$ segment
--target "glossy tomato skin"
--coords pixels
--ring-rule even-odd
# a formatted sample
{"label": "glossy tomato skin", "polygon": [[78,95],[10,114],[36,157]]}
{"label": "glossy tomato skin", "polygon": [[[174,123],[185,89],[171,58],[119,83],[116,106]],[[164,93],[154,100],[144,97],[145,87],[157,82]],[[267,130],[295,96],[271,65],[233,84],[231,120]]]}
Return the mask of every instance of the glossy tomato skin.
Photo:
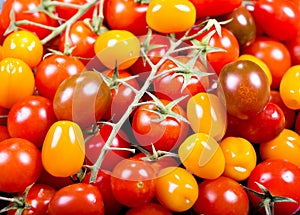
{"label": "glossy tomato skin", "polygon": [[37,89],[39,94],[53,100],[55,94],[58,87],[62,82],[62,81],[71,76],[79,73],[84,71],[84,64],[79,60],[73,57],[64,55],[54,54],[47,57],[37,66],[35,74],[35,81]]}
{"label": "glossy tomato skin", "polygon": [[85,129],[91,127],[95,123],[102,118],[110,103],[111,99],[111,94],[110,90],[104,81],[99,73],[94,71],[87,71],[80,73],[76,74],[69,77],[63,82],[59,86],[55,94],[53,101],[53,105],[55,114],[58,120],[68,120],[76,122],[81,128]]}
{"label": "glossy tomato skin", "polygon": [[2,175],[0,179],[0,190],[8,193],[23,192],[25,188],[35,182],[38,178],[41,173],[42,169],[41,154],[38,148],[32,143],[24,139],[20,138],[10,138],[0,142],[0,148],[1,160],[0,164]]}
{"label": "glossy tomato skin", "polygon": [[[251,173],[248,179],[247,183],[247,187],[258,192],[262,192],[255,182],[257,182],[261,184],[268,189],[273,196],[281,196],[288,197],[294,199],[298,203],[291,202],[287,202],[275,203],[274,208],[274,215],[288,214],[292,214],[296,212],[299,208],[300,195],[297,189],[299,188],[300,184],[300,171],[299,167],[292,163],[281,159],[271,159],[262,162],[257,165]],[[249,198],[254,207],[257,207],[261,199],[253,194],[249,192]]]}
{"label": "glossy tomato skin", "polygon": [[[102,126],[101,126],[98,133],[90,137],[85,143],[86,155],[86,159],[92,164],[94,164],[97,160],[100,153],[103,149],[103,147],[105,144],[112,130],[112,127],[108,125],[104,125]],[[130,156],[130,152],[129,151],[121,150],[108,150],[108,151],[101,165],[101,169],[106,170],[112,171],[112,170],[118,162]],[[130,148],[130,143],[128,138],[126,134],[123,130],[119,130],[118,134],[116,135],[111,144],[110,147],[115,148]]]}
{"label": "glossy tomato skin", "polygon": [[[211,38],[210,38],[207,45],[216,48],[220,48],[226,51],[222,51],[212,52],[207,54],[207,60],[208,62],[214,70],[215,74],[219,74],[222,68],[227,64],[234,61],[239,57],[240,51],[239,43],[237,39],[231,31],[224,27],[221,27],[221,36],[216,33],[215,32]],[[204,37],[212,31],[216,29],[212,28],[210,30],[196,37],[197,40],[202,41],[203,37]]]}
{"label": "glossy tomato skin", "polygon": [[159,215],[172,215],[172,213],[164,207],[162,205],[155,203],[147,203],[133,208],[131,208],[127,211],[125,215],[141,215],[139,214],[148,215],[154,215],[152,214]]}
{"label": "glossy tomato skin", "polygon": [[198,19],[202,17],[211,16],[217,16],[228,13],[232,12],[233,10],[241,5],[242,1],[240,0],[232,0],[228,1],[222,0],[191,0],[191,1],[195,6],[196,10],[197,18]]}
{"label": "glossy tomato skin", "polygon": [[[150,151],[152,151],[152,143],[156,150],[171,151],[176,149],[188,134],[189,130],[188,124],[183,120],[172,117],[167,117],[161,121],[159,119],[159,115],[154,112],[159,111],[157,105],[151,104],[146,104],[138,107],[135,111],[133,115],[132,124],[132,128],[134,136],[140,145]],[[171,110],[185,118],[186,113],[179,105],[175,105]],[[171,101],[167,100],[161,100],[165,106]],[[159,121],[154,121],[158,119]]]}
{"label": "glossy tomato skin", "polygon": [[[111,172],[105,171],[104,171],[100,169],[98,172],[95,183],[92,185],[96,186],[102,195],[104,204],[105,214],[108,215],[118,215],[122,209],[122,207],[121,203],[117,201],[112,192],[111,183]],[[89,184],[90,182],[91,172],[88,172],[84,178],[82,182],[82,183],[86,183]]]}
{"label": "glossy tomato skin", "polygon": [[8,129],[6,125],[0,125],[0,141],[7,139],[11,137],[9,134]]}
{"label": "glossy tomato skin", "polygon": [[[40,0],[25,0],[27,1],[19,0],[7,0],[3,5],[1,13],[1,19],[0,17],[2,27],[6,30],[9,25],[11,20],[10,17],[10,13],[12,9],[14,10],[15,20],[16,21],[24,20],[28,20],[41,24],[48,26],[56,27],[58,24],[57,20],[55,20],[49,17],[46,13],[39,10],[37,10],[41,2]],[[49,30],[38,26],[32,25],[21,25],[17,27],[19,27],[35,33],[41,39],[42,39],[49,35],[52,32]],[[29,10],[35,12],[31,13],[28,13]]]}
{"label": "glossy tomato skin", "polygon": [[269,102],[260,113],[246,120],[241,120],[239,124],[238,130],[240,135],[251,142],[256,143],[260,143],[265,142],[271,140],[277,136],[285,127],[285,117],[283,112],[279,106],[273,103]]}
{"label": "glossy tomato skin", "polygon": [[257,37],[253,44],[242,50],[242,54],[250,54],[255,56],[264,62],[269,68],[271,72],[272,76],[272,82],[271,89],[278,89],[283,75],[291,65],[291,57],[289,52],[286,46],[282,43],[272,38],[263,36],[259,36],[261,37]]}
{"label": "glossy tomato skin", "polygon": [[236,215],[247,215],[249,211],[249,200],[246,192],[240,184],[234,180],[224,176],[220,176],[219,178],[212,180],[205,180],[199,183],[199,196],[193,207],[194,211],[198,214],[206,214],[208,215],[213,214]]}
{"label": "glossy tomato skin", "polygon": [[[104,208],[103,199],[102,195],[96,186],[90,184],[82,183],[76,183],[78,184],[73,184],[62,188],[56,192],[52,198],[49,203],[48,210],[48,215],[70,215],[74,214],[91,215],[104,215]],[[68,201],[64,200],[68,199]]]}
{"label": "glossy tomato skin", "polygon": [[8,120],[7,124],[9,133],[11,137],[17,137],[26,139],[34,143],[39,149],[42,145],[45,137],[51,125],[56,121],[56,117],[54,113],[52,101],[44,97],[36,95],[34,95],[25,98],[14,105],[11,109],[8,115]]}
{"label": "glossy tomato skin", "polygon": [[121,30],[125,30],[129,31],[137,36],[143,35],[147,33],[146,13],[148,8],[148,3],[143,3],[142,1],[126,0],[104,0],[104,13],[105,21],[110,29]]}
{"label": "glossy tomato skin", "polygon": [[146,203],[150,202],[153,198],[155,194],[155,183],[154,181],[155,177],[155,173],[154,169],[149,165],[151,164],[141,161],[134,160],[128,159],[124,159],[118,163],[115,167],[112,172],[111,179],[112,192],[116,199],[122,204],[128,207],[134,207]]}
{"label": "glossy tomato skin", "polygon": [[291,56],[292,64],[293,65],[299,65],[300,63],[300,57],[298,53],[300,52],[300,34],[297,34],[299,35],[295,38],[291,40],[285,41],[285,44],[289,51]]}
{"label": "glossy tomato skin", "polygon": [[[271,37],[280,40],[288,40],[292,39],[297,36],[298,30],[299,32],[299,27],[300,13],[297,7],[296,2],[291,1],[279,0],[259,0],[254,3],[254,9],[252,13],[255,20],[265,33]],[[278,32],[278,28],[282,29]]]}

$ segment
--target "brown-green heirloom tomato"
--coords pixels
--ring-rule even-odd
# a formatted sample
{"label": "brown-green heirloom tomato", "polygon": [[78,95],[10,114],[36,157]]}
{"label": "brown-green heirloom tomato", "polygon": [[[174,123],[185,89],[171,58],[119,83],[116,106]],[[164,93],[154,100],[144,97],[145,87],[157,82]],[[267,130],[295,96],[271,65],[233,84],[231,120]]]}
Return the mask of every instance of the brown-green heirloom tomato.
{"label": "brown-green heirloom tomato", "polygon": [[253,62],[248,60],[239,60],[228,64],[223,67],[219,75],[219,92],[223,94],[225,98],[227,111],[228,113],[241,119],[247,119],[252,116],[254,116],[261,112],[264,108],[269,100],[270,96],[270,88],[267,77],[265,73],[260,66]]}
{"label": "brown-green heirloom tomato", "polygon": [[72,76],[63,81],[58,88],[54,97],[53,103],[54,111],[58,120],[68,120],[76,122],[81,128],[85,128],[89,127],[96,122],[102,118],[105,112],[109,106],[111,99],[111,92],[109,88],[102,78],[100,73],[92,71],[86,71]]}
{"label": "brown-green heirloom tomato", "polygon": [[71,121],[62,120],[56,122],[52,125],[48,131],[43,144],[42,149],[42,163],[45,170],[52,175],[58,177],[67,177],[75,174],[80,171],[84,162],[85,156],[85,146],[84,137],[80,127],[75,123]]}

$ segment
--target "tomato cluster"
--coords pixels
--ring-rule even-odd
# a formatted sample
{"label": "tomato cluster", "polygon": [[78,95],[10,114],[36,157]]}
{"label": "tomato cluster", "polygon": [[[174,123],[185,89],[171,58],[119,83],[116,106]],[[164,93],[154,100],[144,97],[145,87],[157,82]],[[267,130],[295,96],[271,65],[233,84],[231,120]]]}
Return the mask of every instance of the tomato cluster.
{"label": "tomato cluster", "polygon": [[81,214],[85,215],[118,214],[134,215],[141,214],[226,214],[230,215],[255,214],[294,214],[300,211],[300,47],[300,5],[298,0],[260,0],[254,1],[230,0],[62,0],[52,1],[30,0],[7,0],[3,3],[0,18],[0,213],[15,214]]}

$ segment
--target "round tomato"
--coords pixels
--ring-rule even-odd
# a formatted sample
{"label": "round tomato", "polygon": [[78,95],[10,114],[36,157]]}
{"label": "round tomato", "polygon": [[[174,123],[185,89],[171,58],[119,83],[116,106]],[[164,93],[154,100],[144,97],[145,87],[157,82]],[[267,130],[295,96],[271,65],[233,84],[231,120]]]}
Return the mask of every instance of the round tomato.
{"label": "round tomato", "polygon": [[140,44],[139,40],[135,35],[128,31],[124,30],[110,30],[103,33],[98,36],[94,45],[94,49],[95,53],[101,62],[109,69],[114,69],[117,65],[120,70],[128,68],[135,63],[140,55]]}
{"label": "round tomato", "polygon": [[23,61],[19,59],[15,58],[4,58],[0,63],[0,106],[6,108],[10,108],[16,103],[22,99],[33,94],[35,85],[34,75],[32,71],[28,65]]}
{"label": "round tomato", "polygon": [[217,141],[213,138],[207,134],[203,133],[196,133],[191,135],[184,140],[179,147],[178,151],[178,155],[183,165],[190,171],[197,176],[202,178],[209,179],[214,179],[218,177],[223,174],[225,166],[225,159],[224,154]]}
{"label": "round tomato", "polygon": [[[298,191],[300,184],[300,171],[299,167],[292,163],[288,161],[280,159],[272,159],[261,162],[257,165],[253,170],[250,175],[247,182],[247,187],[262,194],[262,191],[259,187],[257,183],[261,184],[269,191],[272,196],[278,196],[292,198],[295,202],[274,202],[274,199],[269,199],[270,205],[274,203],[274,215],[292,214],[298,211],[300,207],[300,194]],[[264,200],[255,195],[251,192],[249,192],[249,198],[254,207],[258,207],[259,203]]]}
{"label": "round tomato", "polygon": [[175,0],[171,1],[163,0],[152,0],[149,4],[148,9],[146,13],[146,21],[149,27],[154,30],[160,33],[171,33],[182,32],[187,30],[191,28],[194,24],[196,20],[196,10],[194,5],[190,1],[186,0]]}
{"label": "round tomato", "polygon": [[240,184],[234,180],[225,176],[221,176],[213,180],[205,180],[199,183],[199,196],[193,207],[194,211],[198,214],[203,214],[210,215],[214,214],[235,215],[247,215],[249,211],[249,200],[246,192]]}
{"label": "round tomato", "polygon": [[104,0],[104,13],[105,21],[110,29],[115,30],[126,30],[132,33],[137,36],[147,34],[146,14],[148,7],[148,3],[141,0],[137,1],[133,0]]}
{"label": "round tomato", "polygon": [[0,141],[2,141],[11,137],[9,134],[8,129],[6,125],[0,125]]}
{"label": "round tomato", "polygon": [[156,197],[160,204],[169,210],[176,212],[182,212],[192,208],[193,204],[194,204],[198,197],[198,185],[196,180],[192,174],[185,169],[180,167],[168,167],[163,169],[162,169],[155,180]]}
{"label": "round tomato", "polygon": [[159,204],[155,203],[146,203],[133,208],[131,208],[127,211],[125,215],[142,215],[140,214],[147,215],[154,215],[152,214],[159,215],[172,215],[172,213],[168,210]]}
{"label": "round tomato", "polygon": [[24,139],[20,138],[9,138],[0,142],[0,167],[1,171],[0,184],[0,191],[9,192],[7,193],[23,192],[26,187],[34,183],[38,178],[41,173],[42,169],[41,154],[38,148],[32,143]]}
{"label": "round tomato", "polygon": [[48,210],[48,215],[72,215],[76,214],[87,215],[104,215],[104,207],[102,195],[96,186],[90,184],[82,183],[77,183],[62,188],[55,193],[51,199],[49,203]]}
{"label": "round tomato", "polygon": [[79,73],[85,70],[84,65],[81,61],[76,58],[70,56],[57,54],[53,54],[45,58],[41,62],[37,67],[35,73],[35,80],[37,89],[39,94],[53,100],[55,94],[57,89],[62,82],[66,79],[71,76]]}
{"label": "round tomato", "polygon": [[291,40],[287,41],[285,41],[285,44],[289,51],[291,56],[292,64],[293,65],[299,65],[300,63],[300,54],[299,56],[300,50],[300,35],[298,32],[298,36],[295,38]]}
{"label": "round tomato", "polygon": [[146,203],[150,202],[153,198],[155,194],[155,182],[154,184],[155,173],[153,169],[150,164],[146,162],[129,159],[124,159],[118,163],[115,167],[112,172],[111,179],[112,192],[116,199],[122,204],[129,207],[134,207]]}
{"label": "round tomato", "polygon": [[55,114],[54,114],[52,101],[46,98],[36,95],[32,95],[34,96],[29,96],[21,100],[14,105],[9,111],[7,124],[9,133],[11,137],[17,137],[26,139],[30,141],[40,148],[42,145],[47,132],[50,127],[56,120]]}
{"label": "round tomato", "polygon": [[6,58],[10,57],[13,58],[17,58],[22,60],[32,68],[30,69],[32,69],[38,65],[42,58],[43,54],[43,46],[40,40],[34,33],[24,30],[20,30],[12,33],[8,35],[5,39],[3,43],[3,53],[4,53],[3,57]]}

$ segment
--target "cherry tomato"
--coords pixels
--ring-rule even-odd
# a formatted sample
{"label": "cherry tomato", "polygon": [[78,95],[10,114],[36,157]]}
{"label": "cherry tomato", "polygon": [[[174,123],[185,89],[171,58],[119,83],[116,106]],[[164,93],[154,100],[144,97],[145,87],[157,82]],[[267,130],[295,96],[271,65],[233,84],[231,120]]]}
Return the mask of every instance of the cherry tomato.
{"label": "cherry tomato", "polygon": [[247,119],[252,116],[254,116],[261,112],[264,108],[268,101],[270,96],[270,88],[267,77],[265,73],[260,66],[255,63],[251,61],[245,60],[239,60],[228,64],[224,66],[219,76],[220,92],[225,95],[226,106],[228,113],[242,119]]}
{"label": "cherry tomato", "polygon": [[198,197],[198,185],[196,180],[193,175],[183,168],[179,167],[168,167],[161,170],[157,177],[155,181],[156,197],[160,204],[169,210],[176,212],[180,212],[185,211],[191,208],[197,199]]}
{"label": "cherry tomato", "polygon": [[9,138],[0,142],[0,155],[1,153],[0,162],[1,173],[0,182],[0,190],[8,193],[23,192],[26,187],[34,183],[38,178],[41,173],[42,169],[41,154],[38,148],[32,143],[24,139],[20,138]]}
{"label": "cherry tomato", "polygon": [[139,215],[143,214],[144,215],[154,215],[152,214],[159,215],[172,215],[172,213],[168,210],[159,204],[155,203],[148,203],[132,208],[131,208],[127,211],[125,215]]}
{"label": "cherry tomato", "polygon": [[48,215],[69,215],[73,214],[90,215],[104,215],[104,208],[103,199],[102,195],[96,186],[90,184],[82,183],[77,183],[62,188],[56,192],[49,202],[48,211]]}
{"label": "cherry tomato", "polygon": [[[98,172],[95,183],[93,183],[94,187],[95,185],[101,193],[103,198],[105,213],[105,214],[110,215],[116,215],[120,214],[122,207],[121,203],[116,200],[112,192],[111,183],[111,172],[107,172],[100,169]],[[90,183],[89,180],[90,180],[91,172],[88,172],[84,178],[82,182],[83,183]]]}
{"label": "cherry tomato", "polygon": [[268,141],[276,137],[285,127],[285,117],[283,112],[279,106],[273,103],[269,102],[260,113],[255,116],[251,117],[248,119],[239,121],[238,131],[241,136],[251,142],[256,143],[260,143]]}
{"label": "cherry tomato", "polygon": [[216,95],[202,92],[195,95],[189,99],[187,106],[187,117],[190,123],[191,127],[195,133],[204,133],[208,134],[214,138],[218,141],[222,139],[225,134],[227,125],[226,111],[225,106],[222,102]]}
{"label": "cherry tomato", "polygon": [[198,59],[194,64],[190,65],[192,61],[192,58],[185,56],[178,56],[173,60],[167,59],[161,66],[158,70],[156,74],[166,74],[154,79],[153,84],[155,93],[159,98],[173,100],[177,99],[181,97],[186,96],[184,99],[178,103],[185,109],[188,101],[190,97],[200,92],[204,92],[209,86],[209,80],[207,71],[203,64]]}
{"label": "cherry tomato", "polygon": [[253,55],[260,59],[261,60],[267,65],[271,72],[272,76],[272,83],[271,88],[274,89],[278,89],[283,75],[290,67],[291,65],[291,57],[289,52],[286,46],[282,43],[274,39],[268,37],[264,37],[260,36],[262,37],[257,37],[253,44],[252,44],[248,47],[242,50],[242,54],[248,54]]}
{"label": "cherry tomato", "polygon": [[261,158],[264,160],[271,159],[284,159],[289,161],[300,167],[300,159],[298,155],[299,155],[300,149],[300,137],[298,133],[292,130],[288,129],[283,129],[278,136],[271,140],[260,144],[259,150]]}
{"label": "cherry tomato", "polygon": [[[297,36],[298,30],[299,32],[299,27],[300,13],[295,2],[291,1],[279,0],[259,0],[254,2],[254,9],[252,13],[255,20],[260,26],[264,32],[274,39],[283,40],[288,40],[292,39]],[[280,29],[280,31],[277,30]]]}
{"label": "cherry tomato", "polygon": [[279,89],[280,95],[285,105],[289,108],[295,110],[300,109],[300,94],[299,90],[300,88],[299,84],[300,76],[299,78],[300,72],[300,65],[296,65],[289,68],[283,75],[282,80],[281,80]]}
{"label": "cherry tomato", "polygon": [[[28,20],[40,24],[47,26],[54,27],[58,27],[58,21],[54,19],[49,17],[46,13],[39,9],[40,3],[41,5],[41,0],[8,0],[4,2],[2,8],[0,21],[3,29],[7,29],[10,24],[11,20],[11,16],[10,16],[12,9],[14,13],[14,17],[15,21]],[[33,25],[23,24],[18,26],[19,28],[27,30],[34,33],[41,39],[45,38],[47,36],[51,33],[51,30],[39,26]]]}
{"label": "cherry tomato", "polygon": [[139,40],[135,35],[128,31],[124,30],[110,30],[103,33],[98,36],[94,45],[94,50],[96,54],[99,59],[106,67],[110,69],[114,69],[117,63],[119,70],[123,70],[128,68],[136,62],[140,54],[140,44]]}
{"label": "cherry tomato", "polygon": [[195,5],[196,9],[197,19],[198,19],[202,17],[213,16],[217,16],[228,13],[232,12],[233,10],[241,5],[242,1],[240,0],[229,0],[225,1],[221,0],[191,0],[191,2]]}
{"label": "cherry tomato", "polygon": [[[280,196],[292,198],[294,200],[298,203],[290,202],[278,202],[274,204],[274,215],[293,214],[299,209],[300,195],[298,191],[298,187],[300,186],[300,171],[299,167],[292,163],[288,161],[280,159],[271,159],[262,162],[257,165],[251,173],[248,179],[247,183],[247,187],[253,190],[261,193],[262,192],[256,183],[257,182],[259,183],[269,190],[270,194],[274,196]],[[251,202],[254,207],[258,207],[258,205],[261,200],[260,198],[249,192],[249,198]]]}
{"label": "cherry tomato", "polygon": [[113,30],[126,30],[132,33],[137,36],[147,34],[146,14],[148,7],[148,3],[144,2],[141,0],[137,1],[133,0],[104,0],[104,14],[105,20],[109,28]]}
{"label": "cherry tomato", "polygon": [[59,86],[66,78],[84,71],[84,65],[81,61],[76,58],[70,56],[54,54],[43,59],[41,63],[37,67],[35,73],[35,80],[37,89],[39,94],[53,100],[56,91]]}
{"label": "cherry tomato", "polygon": [[225,166],[225,159],[224,154],[217,141],[212,137],[207,134],[203,133],[195,133],[186,138],[179,147],[178,153],[180,160],[187,169],[197,176],[202,178],[209,179],[214,179],[218,177],[223,174]]}
{"label": "cherry tomato", "polygon": [[237,137],[226,137],[220,141],[220,146],[224,154],[225,160],[225,167],[223,175],[227,177],[231,178],[237,181],[242,181],[248,178],[251,172],[254,168],[256,166],[257,158],[256,152],[252,144],[247,140],[243,138]]}
{"label": "cherry tomato", "polygon": [[[129,140],[126,134],[123,130],[119,130],[118,134],[115,136],[110,146],[112,150],[108,150],[108,151],[101,165],[101,169],[110,171],[114,168],[116,164],[125,158],[127,158],[131,155],[129,151],[114,150],[112,149],[115,148],[130,148],[130,145]],[[103,147],[108,139],[110,134],[112,130],[112,127],[108,125],[104,125],[102,126],[101,126],[98,133],[92,136],[85,142],[86,156],[87,160],[93,164],[96,162]]]}
{"label": "cherry tomato", "polygon": [[110,103],[111,99],[111,94],[110,90],[104,81],[99,73],[94,71],[86,71],[71,76],[64,80],[59,86],[54,97],[53,102],[54,111],[56,116],[58,120],[68,120],[76,122],[83,129],[91,127],[95,123],[102,118]]}
{"label": "cherry tomato", "polygon": [[155,172],[149,163],[144,162],[130,159],[124,159],[118,163],[115,167],[112,172],[111,179],[112,192],[116,199],[122,204],[129,207],[134,207],[151,201],[155,194],[155,184],[154,180],[155,176]]}
{"label": "cherry tomato", "polygon": [[54,114],[52,101],[48,99],[41,96],[33,95],[34,96],[29,96],[21,100],[14,105],[10,110],[8,116],[8,120],[7,124],[9,133],[11,137],[17,137],[26,139],[30,141],[40,148],[43,143],[48,130],[50,127],[56,120],[55,114]]}
{"label": "cherry tomato", "polygon": [[236,215],[247,215],[249,211],[249,200],[246,192],[240,184],[234,180],[225,176],[221,176],[216,179],[212,180],[207,179],[199,183],[199,196],[193,207],[194,211],[198,214],[206,214],[208,215],[213,214]]}
{"label": "cherry tomato", "polygon": [[[219,48],[223,49],[225,51],[219,51],[207,53],[207,60],[208,62],[214,70],[215,74],[219,74],[222,68],[227,64],[236,60],[237,60],[238,56],[239,56],[240,52],[239,44],[237,39],[232,32],[225,28],[226,27],[221,27],[221,35],[214,33],[212,37],[209,40],[207,45],[210,47]],[[204,37],[215,29],[213,27],[209,30],[195,38],[198,39],[196,40],[202,41],[203,37]]]}
{"label": "cherry tomato", "polygon": [[284,43],[288,49],[290,53],[292,62],[292,65],[299,65],[300,63],[300,54],[299,56],[300,48],[300,34],[298,34],[298,36],[291,40],[287,41],[284,42],[286,43]]}
{"label": "cherry tomato", "polygon": [[175,0],[171,1],[161,0],[151,0],[148,6],[148,9],[146,13],[146,21],[149,27],[154,30],[160,33],[171,33],[182,32],[187,30],[191,28],[194,24],[196,20],[196,10],[194,5],[190,1],[186,0]]}
{"label": "cherry tomato", "polygon": [[[47,172],[54,176],[61,177],[65,177],[73,175],[80,171],[84,162],[85,156],[85,147],[84,138],[82,132],[80,128],[76,123],[69,121],[57,121],[50,127],[46,135],[44,142],[42,146],[42,160],[43,166]],[[58,159],[52,159],[56,157]]]}
{"label": "cherry tomato", "polygon": [[[23,206],[17,208],[23,209],[22,215],[36,215],[47,214],[48,210],[48,206],[50,201],[52,197],[56,192],[56,191],[53,187],[43,184],[37,184],[35,183],[29,190],[27,194],[25,199],[23,200],[26,204],[30,206],[28,209],[24,204]],[[14,215],[16,214],[16,210],[9,210],[7,214],[10,215]],[[22,198],[23,193],[19,193],[18,195]]]}
{"label": "cherry tomato", "polygon": [[11,137],[9,134],[8,129],[6,125],[0,125],[0,141],[2,141]]}
{"label": "cherry tomato", "polygon": [[43,54],[43,46],[40,40],[34,33],[24,30],[20,30],[12,33],[8,35],[5,39],[3,43],[3,48],[4,58],[8,58],[8,57],[21,59],[31,67],[31,69],[38,65],[42,58]]}
{"label": "cherry tomato", "polygon": [[[170,110],[163,110],[163,108],[156,104],[145,104],[140,106],[134,111],[132,119],[132,128],[134,136],[139,144],[150,151],[152,151],[152,145],[158,150],[168,151],[175,150],[181,143],[187,135],[189,130],[188,124],[184,120],[179,118],[180,117],[186,117],[185,111],[177,104],[171,108],[172,112],[178,115],[179,117],[169,116],[166,112]],[[170,104],[170,100],[160,100],[164,106]]]}
{"label": "cherry tomato", "polygon": [[20,100],[24,98],[33,94],[34,90],[35,83],[34,79],[34,75],[32,71],[28,65],[23,61],[19,59],[15,58],[4,58],[0,63],[0,106],[6,108],[10,108],[16,103]]}

